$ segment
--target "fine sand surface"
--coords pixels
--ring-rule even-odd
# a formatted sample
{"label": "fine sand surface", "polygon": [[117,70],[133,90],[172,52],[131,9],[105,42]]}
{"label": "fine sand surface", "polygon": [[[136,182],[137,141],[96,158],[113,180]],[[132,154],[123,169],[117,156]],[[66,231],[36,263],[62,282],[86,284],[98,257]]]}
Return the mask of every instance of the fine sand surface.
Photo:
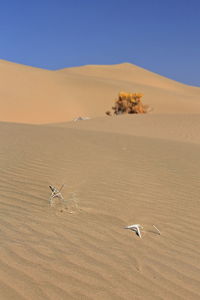
{"label": "fine sand surface", "polygon": [[[0,253],[0,299],[35,300],[96,299],[100,300],[165,299],[200,299],[200,134],[200,89],[186,86],[131,65],[81,67],[58,71],[46,71],[14,64],[2,61],[0,65],[0,75],[6,85],[0,86],[2,106],[0,120],[10,122],[0,122]],[[146,103],[152,106],[153,110],[150,114],[107,117],[102,114],[112,103],[108,96],[115,97],[118,91],[135,85],[142,93],[144,87]],[[64,198],[62,204],[58,199],[50,206],[50,184],[59,187],[63,184],[62,194]],[[135,233],[123,228],[132,224],[140,224],[144,227],[141,240]],[[99,116],[90,120],[75,122],[64,122],[80,115]],[[57,124],[20,124],[15,122],[40,123],[49,123],[57,120]],[[87,97],[93,89],[94,99]],[[154,229],[153,224],[160,230],[161,235]],[[70,98],[66,97],[66,93],[70,92]],[[16,76],[15,72],[19,72],[21,76]],[[5,76],[1,73],[4,67]],[[49,106],[45,112],[47,102]]]}

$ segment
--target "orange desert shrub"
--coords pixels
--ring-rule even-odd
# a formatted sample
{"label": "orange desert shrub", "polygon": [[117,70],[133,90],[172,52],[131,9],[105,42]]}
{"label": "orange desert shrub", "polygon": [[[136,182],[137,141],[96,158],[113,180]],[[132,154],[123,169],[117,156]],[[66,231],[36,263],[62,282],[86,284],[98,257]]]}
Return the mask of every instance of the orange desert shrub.
{"label": "orange desert shrub", "polygon": [[[131,114],[146,113],[148,107],[143,105],[141,101],[143,94],[139,93],[132,93],[120,92],[118,96],[118,98],[115,102],[114,106],[111,108],[114,110],[114,114],[118,115],[121,114]],[[106,114],[110,116],[111,116],[111,112],[107,110]]]}

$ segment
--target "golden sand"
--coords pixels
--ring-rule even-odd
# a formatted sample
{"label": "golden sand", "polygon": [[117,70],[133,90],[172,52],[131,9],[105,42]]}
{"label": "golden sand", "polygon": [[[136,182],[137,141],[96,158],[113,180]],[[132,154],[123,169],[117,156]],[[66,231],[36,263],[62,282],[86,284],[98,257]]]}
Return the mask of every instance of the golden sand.
{"label": "golden sand", "polygon": [[[6,62],[0,62],[0,80],[4,82],[0,88],[1,113],[0,118],[4,122],[0,123],[0,222],[1,236],[0,259],[0,299],[48,299],[52,300],[77,299],[146,299],[200,299],[200,293],[200,207],[199,203],[200,187],[200,138],[199,133],[200,89],[186,86],[131,65],[81,67],[53,72],[18,65]],[[123,89],[132,91],[132,87],[144,93],[145,102],[154,108],[152,114],[111,117],[102,117],[118,91]],[[57,201],[51,208],[48,201],[50,194],[49,185],[60,186],[65,183],[62,193],[65,201],[62,205]],[[123,228],[132,224],[141,224],[144,228],[141,240],[135,233]],[[76,122],[63,122],[79,116],[91,116],[91,120]],[[15,124],[10,122],[45,123],[56,121],[60,123],[45,125]],[[161,231],[160,236],[153,226],[153,224]]]}

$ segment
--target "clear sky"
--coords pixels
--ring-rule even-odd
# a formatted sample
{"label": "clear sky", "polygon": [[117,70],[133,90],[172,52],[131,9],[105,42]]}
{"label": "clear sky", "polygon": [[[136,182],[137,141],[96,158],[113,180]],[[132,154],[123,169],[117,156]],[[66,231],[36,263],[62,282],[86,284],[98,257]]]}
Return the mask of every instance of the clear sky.
{"label": "clear sky", "polygon": [[89,64],[115,64],[123,62],[129,62],[165,76],[192,85],[200,86],[200,0],[0,0],[0,58],[20,63],[48,69],[54,69]]}

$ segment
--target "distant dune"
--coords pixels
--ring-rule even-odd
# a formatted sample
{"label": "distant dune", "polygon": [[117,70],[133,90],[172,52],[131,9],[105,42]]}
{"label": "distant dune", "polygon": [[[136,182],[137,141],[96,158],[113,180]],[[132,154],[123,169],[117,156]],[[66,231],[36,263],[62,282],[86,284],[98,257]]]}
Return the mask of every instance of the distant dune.
{"label": "distant dune", "polygon": [[119,91],[124,90],[128,92],[140,92],[144,93],[143,102],[151,107],[153,113],[196,113],[200,112],[200,88],[188,86],[166,78],[131,64],[126,63],[117,65],[105,66],[88,66],[69,68],[56,71],[51,71],[35,68],[0,60],[0,102],[1,106],[0,115],[0,121],[28,123],[38,124],[69,121],[79,116],[99,117],[104,116],[106,110],[110,109]]}

